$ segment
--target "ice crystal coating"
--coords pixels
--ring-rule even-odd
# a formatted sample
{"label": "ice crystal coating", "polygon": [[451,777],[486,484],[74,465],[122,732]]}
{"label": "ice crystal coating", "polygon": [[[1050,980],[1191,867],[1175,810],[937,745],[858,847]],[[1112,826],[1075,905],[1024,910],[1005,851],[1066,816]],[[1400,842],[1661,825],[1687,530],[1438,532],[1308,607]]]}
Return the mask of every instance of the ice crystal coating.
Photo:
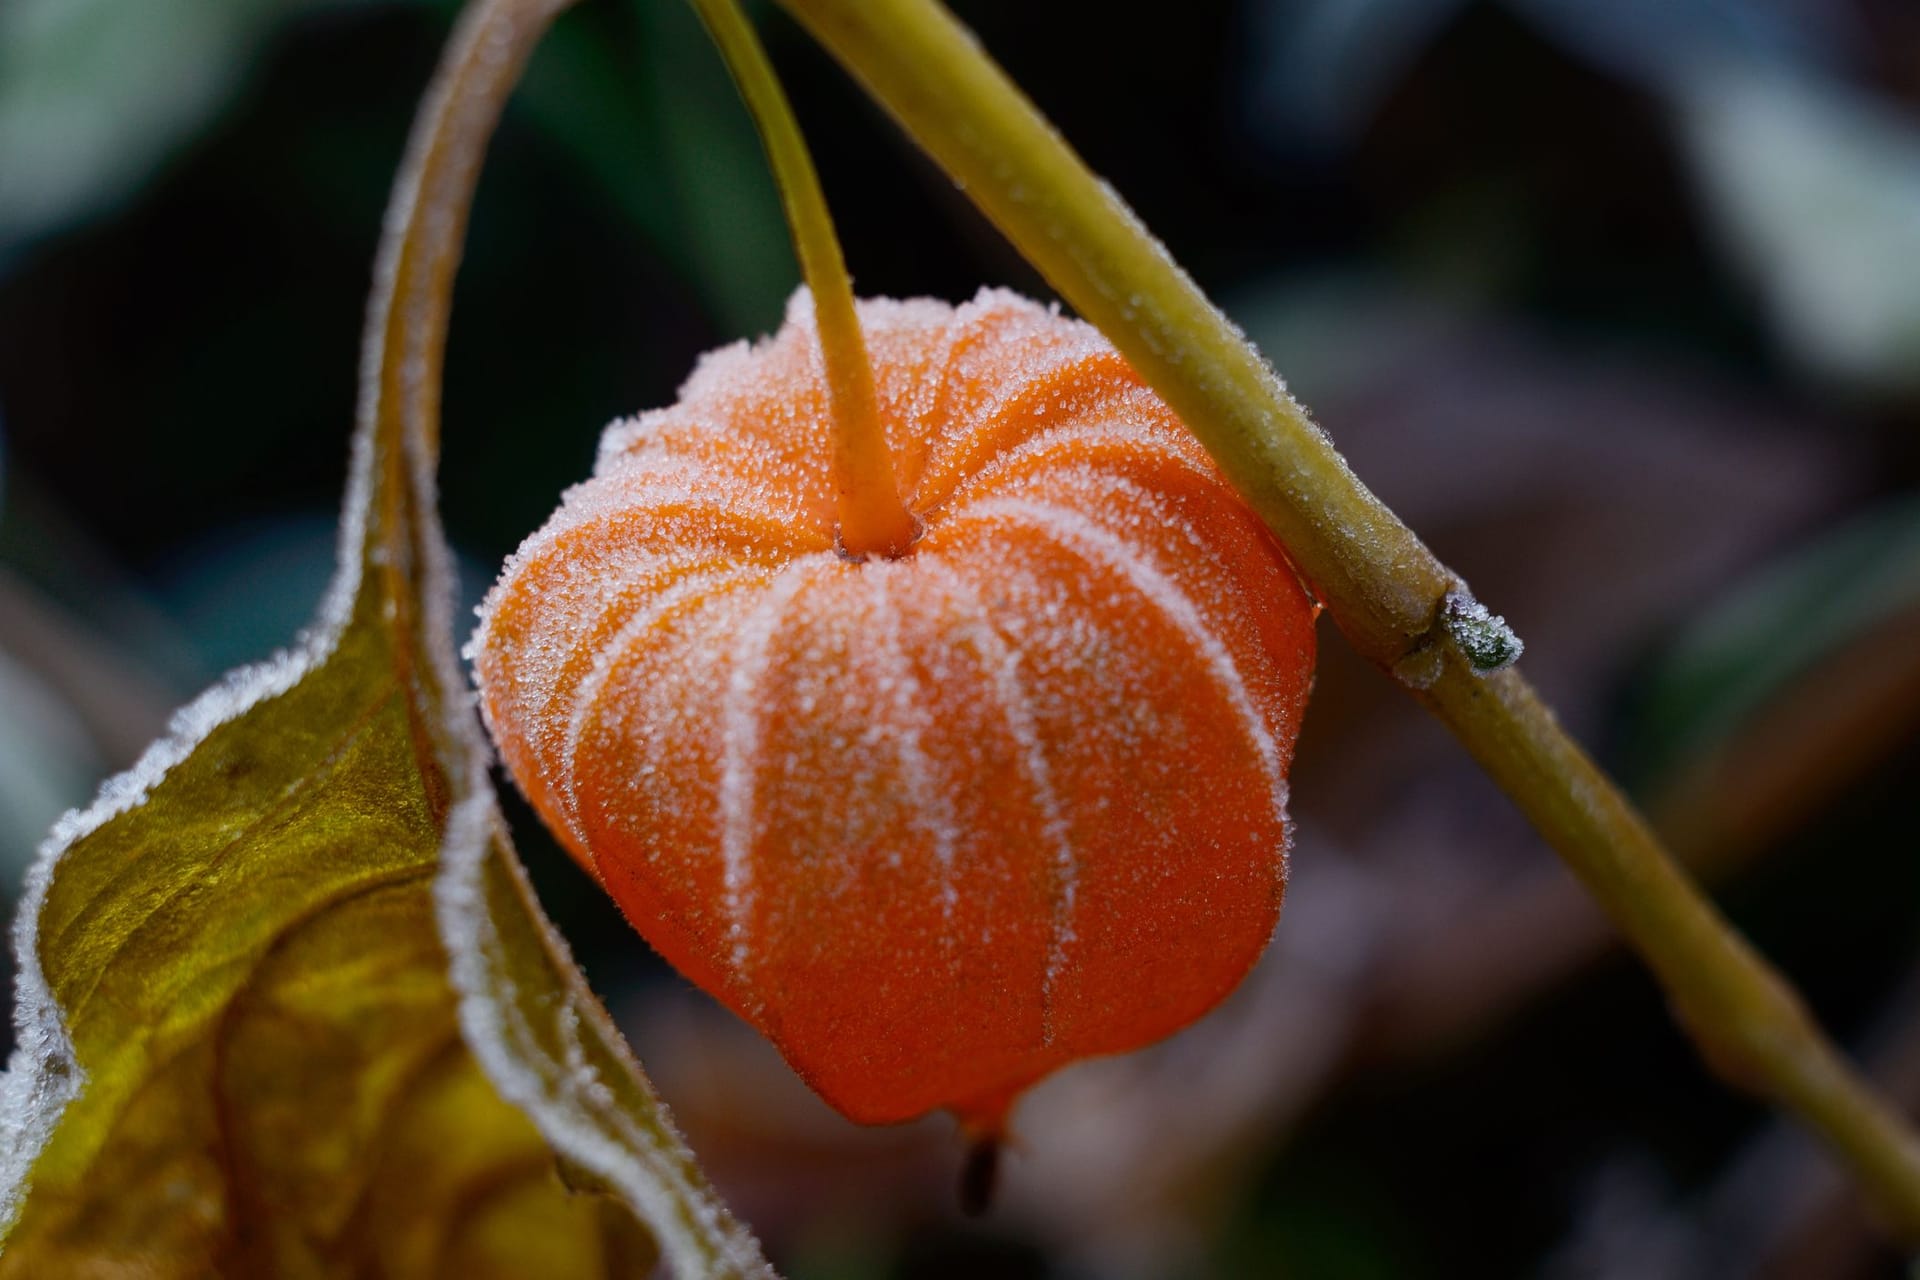
{"label": "ice crystal coating", "polygon": [[1495,615],[1461,586],[1448,593],[1443,607],[1445,627],[1477,674],[1489,674],[1515,663],[1524,652],[1524,644],[1502,616]]}
{"label": "ice crystal coating", "polygon": [[928,300],[859,304],[896,479],[923,534],[900,558],[853,559],[837,551],[828,400],[808,299],[797,295],[777,336],[708,354],[670,407],[613,425],[592,476],[513,557],[484,605],[472,650],[485,715],[511,773],[550,826],[664,957],[770,1036],[817,1090],[854,1119],[884,1123],[945,1106],[989,1126],[1023,1087],[1071,1059],[1132,1048],[1186,1025],[1234,988],[1266,944],[1285,888],[1286,774],[1312,670],[1314,608],[1272,537],[1222,481],[1199,445],[1095,329],[1005,291],[987,291],[959,308]]}

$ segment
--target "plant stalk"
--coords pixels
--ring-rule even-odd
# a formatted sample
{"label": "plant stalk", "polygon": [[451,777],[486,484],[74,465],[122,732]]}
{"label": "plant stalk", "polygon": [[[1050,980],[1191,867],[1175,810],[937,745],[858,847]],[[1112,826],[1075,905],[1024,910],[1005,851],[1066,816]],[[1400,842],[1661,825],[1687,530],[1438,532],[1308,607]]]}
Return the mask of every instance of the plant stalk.
{"label": "plant stalk", "polygon": [[1920,1245],[1920,1140],[1830,1043],[1784,980],[1750,948],[1664,850],[1624,796],[1568,736],[1517,670],[1498,670],[1517,650],[1479,618],[1464,585],[1356,477],[1265,361],[937,0],[780,0],[865,87],[1080,313],[1102,330],[1181,417],[1323,595],[1338,626],[1356,650],[1406,685],[1449,727],[1562,856],[1653,970],[1709,1064],[1737,1086],[1756,1090],[1795,1112],[1845,1161],[1895,1234]]}
{"label": "plant stalk", "polygon": [[871,368],[856,313],[851,283],[822,189],[792,109],[757,35],[734,0],[690,0],[721,53],[756,124],[779,191],[802,272],[812,297],[834,423],[834,471],[838,497],[839,545],[849,554],[893,556],[906,551],[919,528],[900,498],[890,452],[880,418]]}

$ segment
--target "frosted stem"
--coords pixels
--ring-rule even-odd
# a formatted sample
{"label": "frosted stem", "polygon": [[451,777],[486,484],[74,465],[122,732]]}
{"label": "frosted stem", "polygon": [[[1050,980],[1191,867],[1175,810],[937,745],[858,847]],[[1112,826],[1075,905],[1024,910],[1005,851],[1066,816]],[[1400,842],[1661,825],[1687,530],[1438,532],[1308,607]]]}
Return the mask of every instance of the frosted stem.
{"label": "frosted stem", "polygon": [[879,414],[871,368],[855,309],[851,283],[818,178],[791,108],[763,48],[735,0],[691,0],[726,62],[754,119],[778,187],[801,269],[812,297],[835,428],[833,458],[840,546],[849,554],[895,556],[907,550],[917,534],[917,524],[899,497],[892,461]]}
{"label": "frosted stem", "polygon": [[1387,671],[1418,669],[1422,678],[1406,683],[1452,730],[1561,854],[1658,976],[1707,1061],[1736,1085],[1754,1088],[1794,1111],[1829,1142],[1902,1239],[1920,1244],[1920,1140],[1829,1042],[1785,981],[1745,943],[1672,860],[1618,789],[1569,738],[1516,669],[1498,669],[1518,653],[1511,635],[1473,607],[1463,584],[1358,479],[1261,357],[1198,289],[1113,191],[1097,178],[937,0],[781,0],[955,180],[1066,299],[1104,332],[1183,419],[1325,597],[1340,630],[1359,652]]}

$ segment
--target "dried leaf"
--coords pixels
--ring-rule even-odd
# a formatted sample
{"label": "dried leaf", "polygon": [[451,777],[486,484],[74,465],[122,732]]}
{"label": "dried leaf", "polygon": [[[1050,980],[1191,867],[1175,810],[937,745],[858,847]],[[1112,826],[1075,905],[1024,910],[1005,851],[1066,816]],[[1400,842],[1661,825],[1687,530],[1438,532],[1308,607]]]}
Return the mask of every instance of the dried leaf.
{"label": "dried leaf", "polygon": [[343,532],[342,570],[314,635],[298,652],[232,676],[177,715],[171,735],[53,832],[31,874],[18,925],[18,1044],[0,1096],[0,1276],[585,1276],[644,1275],[659,1252],[683,1275],[766,1275],[753,1241],[717,1203],[646,1081],[538,909],[499,824],[482,741],[452,653],[449,579],[431,484],[439,366],[453,268],[483,146],[526,53],[558,5],[554,0],[485,0],[457,33],[401,178],[376,289],[362,420]]}

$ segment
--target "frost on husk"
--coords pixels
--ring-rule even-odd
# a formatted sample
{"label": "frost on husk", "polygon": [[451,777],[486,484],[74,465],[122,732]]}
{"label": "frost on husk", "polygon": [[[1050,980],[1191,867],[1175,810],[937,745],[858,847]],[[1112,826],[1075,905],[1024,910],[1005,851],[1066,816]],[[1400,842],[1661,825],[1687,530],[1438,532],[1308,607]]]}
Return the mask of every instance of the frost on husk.
{"label": "frost on husk", "polygon": [[488,758],[451,649],[449,570],[432,497],[433,413],[450,275],[481,152],[503,96],[557,3],[487,0],[461,24],[423,113],[391,208],[370,317],[361,417],[342,529],[342,566],[313,633],[295,652],[231,676],[178,714],[168,737],[51,834],[31,872],[14,935],[19,969],[15,1051],[0,1092],[0,1277],[135,1273],[156,1277],[307,1275],[612,1277],[645,1274],[660,1255],[682,1275],[765,1275],[755,1243],[714,1198],[650,1088],[539,910],[502,832],[487,778]]}

